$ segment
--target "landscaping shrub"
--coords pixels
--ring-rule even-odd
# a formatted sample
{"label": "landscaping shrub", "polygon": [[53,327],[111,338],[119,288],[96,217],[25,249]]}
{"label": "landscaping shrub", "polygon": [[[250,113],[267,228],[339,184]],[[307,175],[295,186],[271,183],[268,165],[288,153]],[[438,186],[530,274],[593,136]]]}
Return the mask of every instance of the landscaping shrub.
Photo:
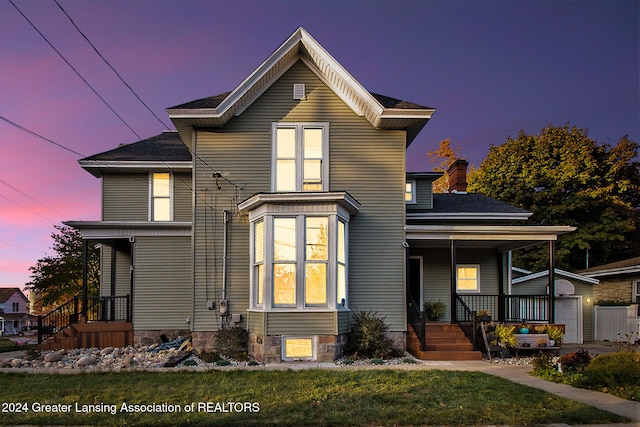
{"label": "landscaping shrub", "polygon": [[546,352],[540,352],[532,357],[531,364],[533,366],[533,370],[536,375],[556,370],[554,360],[554,356]]}
{"label": "landscaping shrub", "polygon": [[358,358],[385,358],[398,356],[399,352],[393,347],[393,343],[391,339],[387,337],[388,325],[385,324],[384,317],[377,316],[377,312],[366,311],[362,311],[353,315],[354,322],[352,326],[352,330],[349,335],[346,347],[346,354]]}
{"label": "landscaping shrub", "polygon": [[592,359],[592,355],[585,349],[581,349],[576,352],[570,353],[561,357],[559,361],[561,365],[563,372],[569,373],[574,372],[581,372],[588,366]]}
{"label": "landscaping shrub", "polygon": [[220,360],[221,360],[221,356],[216,352],[202,351],[198,353],[198,357],[203,361],[206,363],[214,363]]}
{"label": "landscaping shrub", "polygon": [[640,353],[628,351],[620,351],[614,353],[596,356],[584,370],[581,385],[586,387],[599,389],[610,392],[624,398],[634,400],[640,400]]}
{"label": "landscaping shrub", "polygon": [[234,360],[241,361],[248,359],[248,331],[242,327],[236,326],[221,329],[217,332],[215,340],[215,346],[217,351],[221,355]]}

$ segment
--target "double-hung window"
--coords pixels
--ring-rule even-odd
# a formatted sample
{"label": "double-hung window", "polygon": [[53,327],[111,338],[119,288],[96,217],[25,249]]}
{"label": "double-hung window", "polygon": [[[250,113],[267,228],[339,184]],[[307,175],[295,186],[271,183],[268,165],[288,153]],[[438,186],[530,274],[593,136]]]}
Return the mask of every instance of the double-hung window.
{"label": "double-hung window", "polygon": [[457,291],[465,293],[480,293],[480,265],[457,265]]}
{"label": "double-hung window", "polygon": [[149,204],[150,212],[149,219],[152,221],[172,221],[172,202],[173,182],[171,173],[152,173],[150,179],[150,200]]}
{"label": "double-hung window", "polygon": [[328,187],[328,123],[273,123],[273,159],[272,192],[301,192],[326,191]]}

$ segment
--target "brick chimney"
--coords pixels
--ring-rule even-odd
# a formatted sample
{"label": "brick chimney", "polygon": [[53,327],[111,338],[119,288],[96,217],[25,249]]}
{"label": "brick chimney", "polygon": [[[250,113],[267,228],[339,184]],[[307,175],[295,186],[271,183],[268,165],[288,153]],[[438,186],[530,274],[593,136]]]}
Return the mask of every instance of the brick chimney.
{"label": "brick chimney", "polygon": [[449,193],[455,192],[459,192],[466,193],[467,184],[466,179],[466,174],[468,163],[465,159],[456,159],[450,166],[447,171],[449,184]]}

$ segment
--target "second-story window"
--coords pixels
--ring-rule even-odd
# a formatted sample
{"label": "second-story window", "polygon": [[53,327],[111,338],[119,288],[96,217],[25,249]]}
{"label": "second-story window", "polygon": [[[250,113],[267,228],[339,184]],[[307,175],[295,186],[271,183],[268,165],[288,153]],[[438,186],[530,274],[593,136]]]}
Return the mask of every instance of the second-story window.
{"label": "second-story window", "polygon": [[17,302],[13,302],[12,305],[12,311],[15,312],[19,312],[19,303]]}
{"label": "second-story window", "polygon": [[172,177],[170,173],[151,173],[150,192],[150,221],[172,221],[172,205],[171,201],[172,191]]}
{"label": "second-story window", "polygon": [[328,123],[275,123],[273,127],[273,160],[272,191],[279,192],[328,191]]}

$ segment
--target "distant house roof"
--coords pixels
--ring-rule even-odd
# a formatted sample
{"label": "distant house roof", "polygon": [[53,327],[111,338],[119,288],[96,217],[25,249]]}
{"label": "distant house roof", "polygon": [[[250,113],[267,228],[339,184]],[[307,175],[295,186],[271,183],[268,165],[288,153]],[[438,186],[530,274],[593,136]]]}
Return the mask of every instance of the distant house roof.
{"label": "distant house roof", "polygon": [[530,212],[480,194],[472,193],[437,193],[433,195],[433,209],[414,209],[407,213],[407,218],[417,220],[421,219],[430,221],[433,220],[445,220],[449,221],[468,220],[525,220],[532,216]]}
{"label": "distant house roof", "polygon": [[5,302],[10,298],[17,292],[26,302],[30,302],[29,301],[22,291],[18,288],[17,287],[13,287],[11,288],[0,288],[0,303],[4,303]]}
{"label": "distant house roof", "polygon": [[[569,272],[564,270],[558,269],[554,269],[554,273],[557,277],[563,277],[567,278],[581,281],[590,284],[598,284],[600,280],[592,278],[579,274]],[[511,283],[516,284],[525,282],[542,277],[545,277],[549,275],[549,270],[546,270],[535,273],[531,273],[524,276],[518,277],[513,279]],[[519,270],[522,271],[527,271],[525,270]]]}
{"label": "distant house roof", "polygon": [[359,116],[364,117],[377,129],[406,129],[407,146],[431,117],[436,109],[405,101],[372,93],[367,90],[345,69],[303,28],[299,28],[283,43],[255,70],[234,89],[230,92],[181,104],[167,109],[167,113],[183,137],[190,135],[192,127],[221,127],[235,116],[239,116],[293,65],[301,61],[314,73]]}
{"label": "distant house roof", "polygon": [[640,273],[640,257],[635,257],[594,267],[580,271],[580,274],[590,277],[599,277],[616,275]]}
{"label": "distant house roof", "polygon": [[158,135],[134,143],[123,145],[111,150],[90,156],[79,160],[80,165],[98,178],[105,170],[118,171],[125,169],[129,171],[140,170],[146,170],[150,168],[173,169],[171,170],[190,168],[192,159],[191,153],[176,131],[166,131]]}

